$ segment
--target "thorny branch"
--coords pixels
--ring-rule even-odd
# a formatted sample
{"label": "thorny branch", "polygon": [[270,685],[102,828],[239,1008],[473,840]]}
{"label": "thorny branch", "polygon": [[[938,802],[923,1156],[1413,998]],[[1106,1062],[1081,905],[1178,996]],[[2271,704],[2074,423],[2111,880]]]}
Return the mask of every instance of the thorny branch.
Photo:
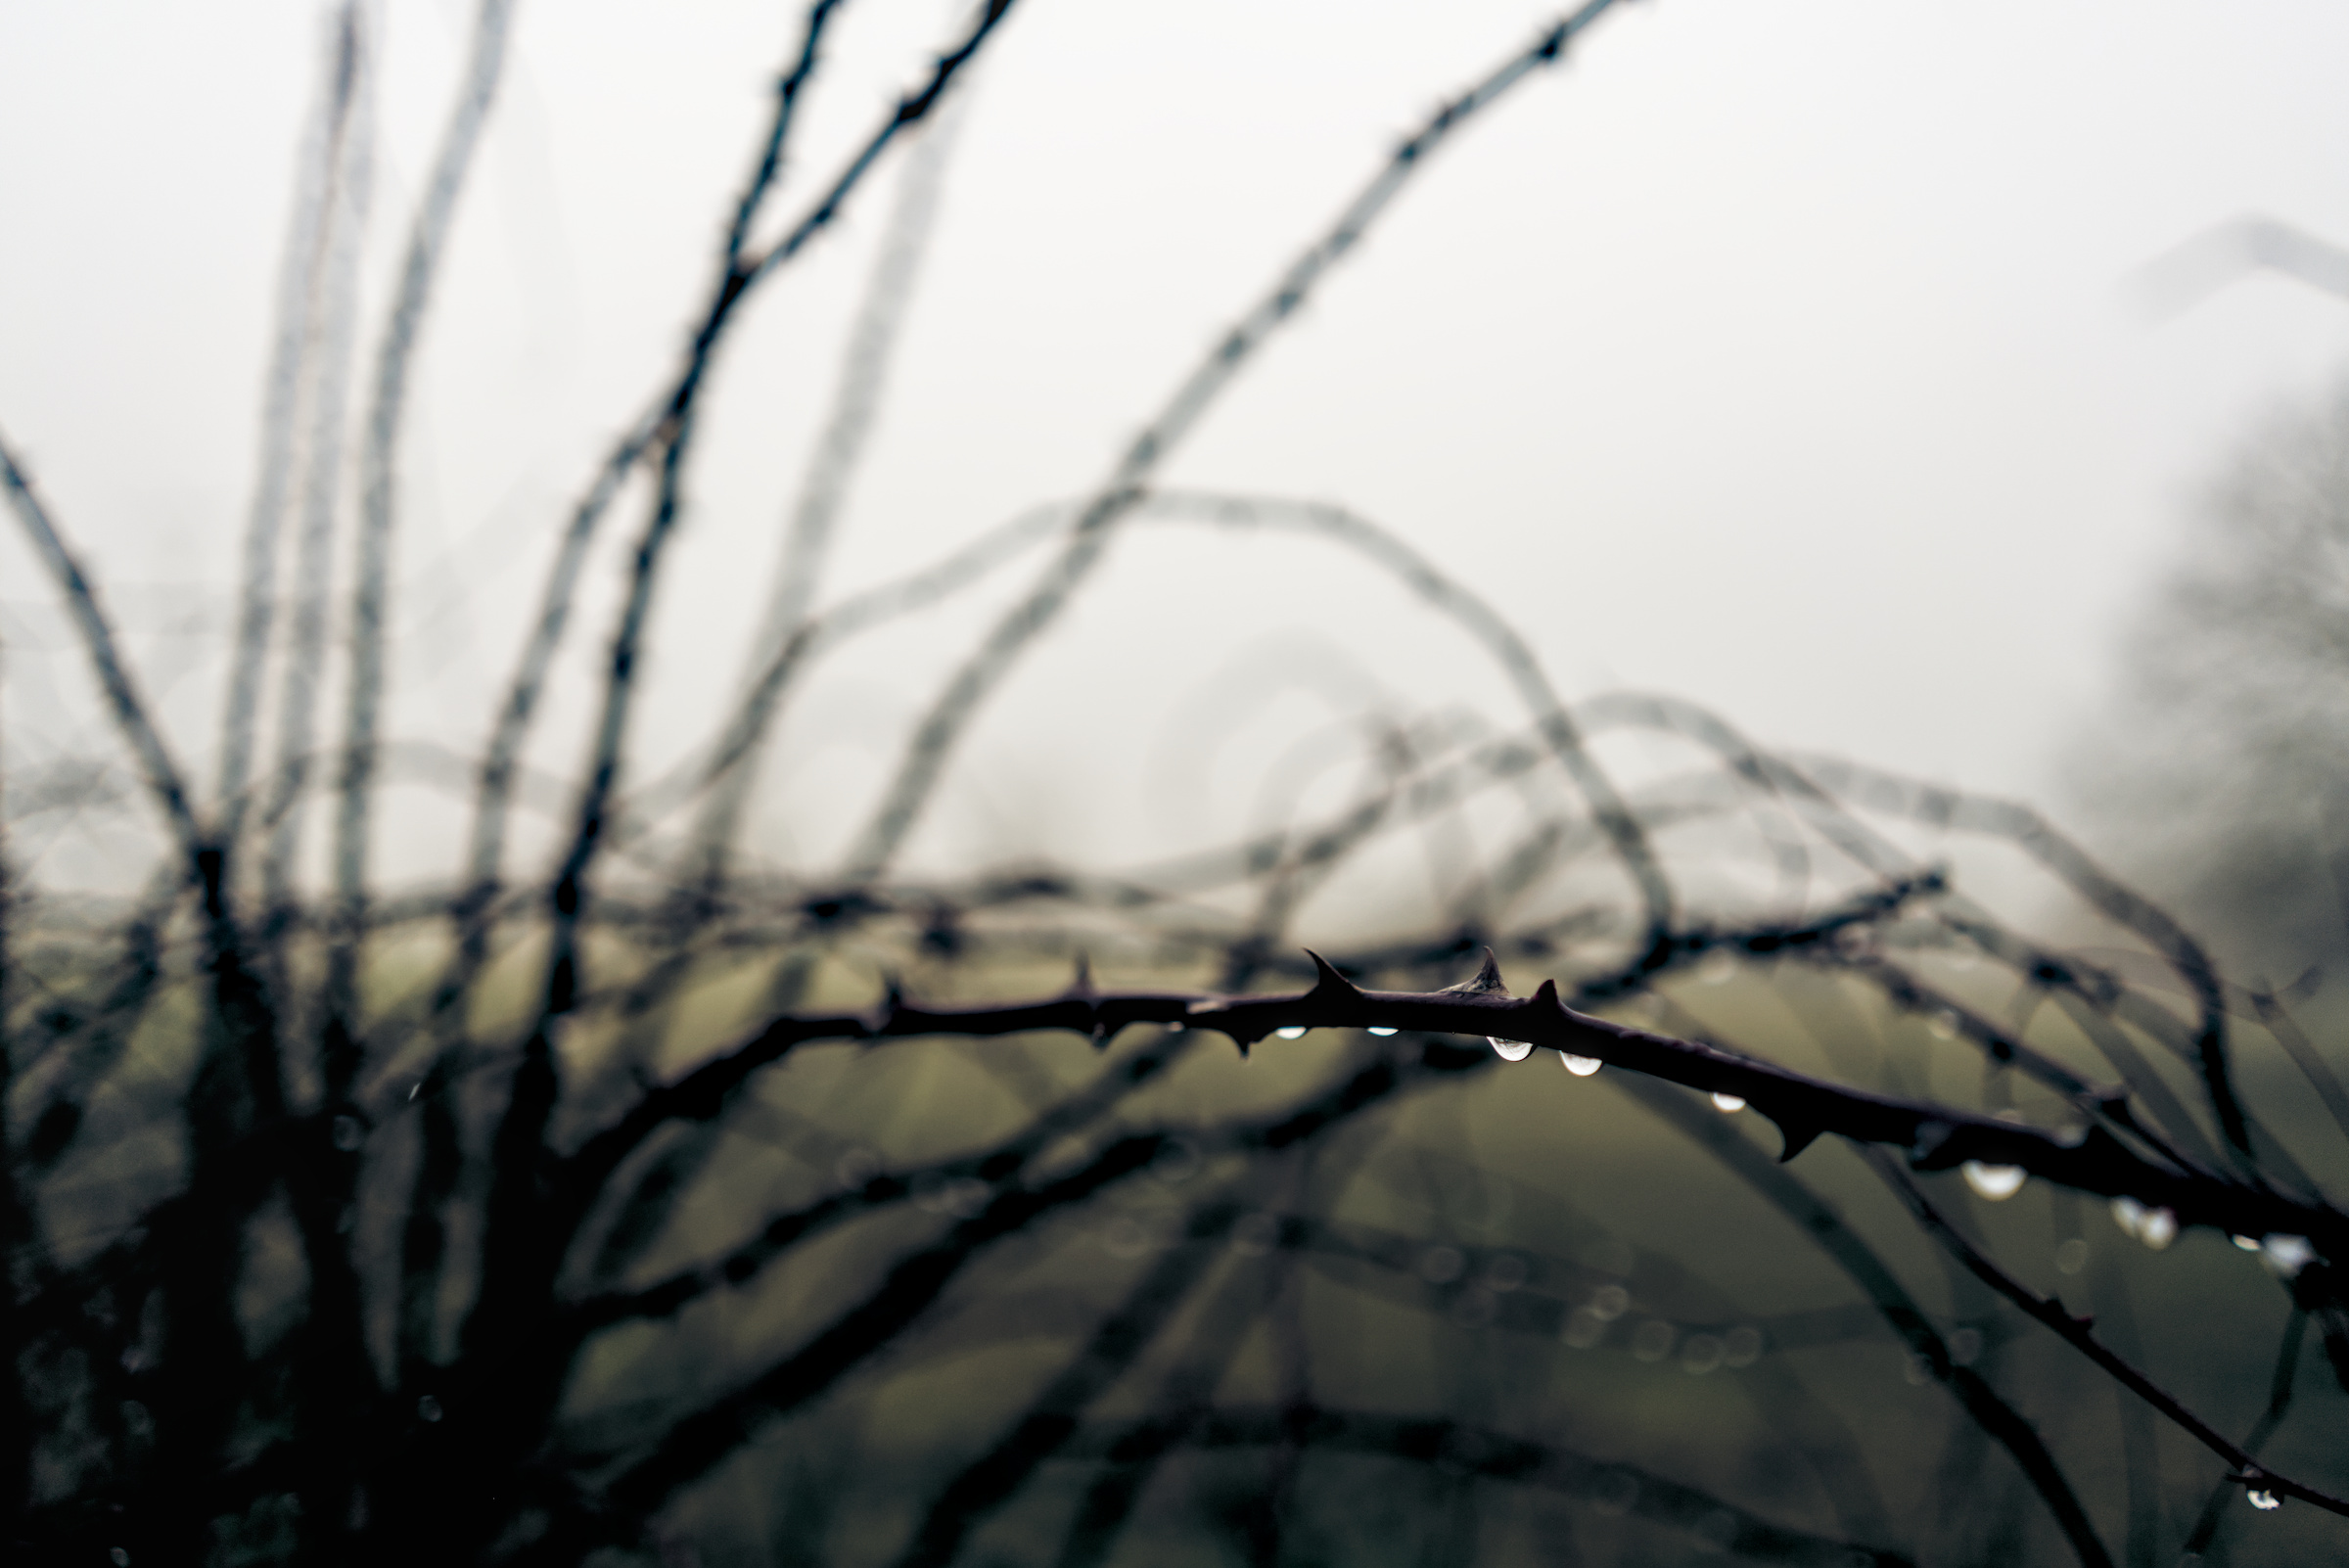
{"label": "thorny branch", "polygon": [[[400,439],[416,353],[472,159],[488,123],[513,14],[486,0],[378,342],[353,530],[352,672],[339,750],[307,733],[334,548],[373,38],[362,7],[339,11],[299,166],[245,553],[215,801],[192,798],[79,557],[1,441],[11,509],[55,579],[109,716],[174,840],[146,896],[117,919],[72,925],[0,848],[0,1407],[8,1531],[81,1559],[577,1562],[593,1551],[661,1549],[728,1465],[770,1462],[768,1442],[839,1445],[865,1388],[1012,1343],[1050,1351],[1003,1420],[905,1484],[900,1560],[943,1565],[1012,1521],[1051,1466],[1091,1476],[1075,1522],[1055,1521],[1061,1561],[1104,1560],[1155,1475],[1269,1450],[1276,1477],[1227,1528],[1260,1562],[1297,1532],[1305,1477],[1326,1462],[1393,1461],[1464,1508],[1469,1482],[1542,1494],[1771,1562],[1909,1562],[1870,1473],[1872,1454],[1784,1353],[1883,1340],[1969,1422],[1942,1475],[1945,1497],[1982,1479],[1980,1453],[2009,1458],[2077,1558],[2107,1562],[2095,1499],[2001,1387],[1995,1356],[2019,1330],[1970,1282],[1936,1321],[1885,1252],[1808,1177],[1785,1169],[1828,1132],[1855,1146],[1960,1268],[2231,1465],[2251,1499],[2349,1504],[2258,1462],[2283,1421],[2311,1319],[2349,1387],[2348,1222],[2237,1086],[2230,1017],[2255,1021],[2348,1126],[2345,1098],[2283,998],[2229,985],[2201,944],[2025,807],[1758,746],[1694,705],[1636,693],[1567,704],[1525,636],[1400,533],[1339,506],[1159,487],[1167,457],[1457,129],[1543,69],[1612,5],[1568,14],[1427,118],[1182,380],[1107,475],[894,581],[813,610],[818,567],[936,196],[935,140],[902,194],[772,601],[725,725],[677,767],[623,795],[631,712],[711,374],[752,293],[833,227],[886,153],[933,119],[1012,9],[988,0],[772,240],[757,240],[844,0],[812,0],[678,364],[611,447],[555,545],[516,666],[478,758],[382,733]],[[1451,715],[1376,715],[1364,782],[1345,806],[1125,872],[1027,863],[916,881],[893,870],[980,710],[1090,578],[1114,537],[1141,523],[1286,531],[1389,575],[1491,658],[1522,711],[1523,732]],[[1407,1136],[1411,1116],[1466,1078],[1547,1049],[1691,1142],[1728,1181],[1785,1220],[1858,1300],[1759,1315],[1667,1299],[1706,1287],[1673,1258],[1627,1246],[1565,1197]],[[2288,1260],[2292,1314],[2264,1415],[2239,1446],[1970,1240],[1910,1176],[1963,1168],[1978,1191],[2027,1179],[2114,1200],[2147,1241],[2201,1228]],[[783,698],[820,661],[1043,546],[1051,553],[935,696],[841,872],[722,875],[743,795]],[[1603,1459],[1463,1370],[1501,1336],[1549,1354],[1747,1368],[1774,1446],[1809,1466],[1827,1524],[1812,1530],[1657,1468]],[[1904,1091],[1909,1066],[1888,1041],[1876,1088],[1706,1039],[1660,986],[1725,961],[1833,992],[1849,1033],[1922,1019],[1980,1064],[1986,1108],[2045,1089],[2039,1124]],[[1480,859],[1468,832],[1441,842],[1447,874],[1409,931],[1337,953],[1285,956],[1305,896],[1412,830],[1446,832],[1496,793],[1520,792],[1523,820]],[[575,777],[530,774],[526,753],[604,518],[640,480],[648,508],[602,668],[593,744]],[[2020,934],[1969,900],[1885,823],[1984,835],[2141,942],[2161,985]],[[1333,1336],[1308,1322],[1308,1279],[1467,1333],[1437,1414],[1371,1408],[1323,1377]],[[383,780],[471,772],[473,823],[458,879],[386,896],[365,845]],[[834,1000],[844,976],[911,967],[944,992],[991,995],[1002,965],[1112,949],[1122,968],[1220,978],[1214,990],[1073,986],[1027,1000],[923,1004],[891,980],[877,1007]],[[1401,1165],[1536,1210],[1571,1243],[1372,1222],[1339,1208]],[[919,1095],[865,1122],[854,1086],[945,1062],[985,1086],[955,1102],[949,1151],[884,1158]],[[1246,1110],[1177,1115],[1210,1035],[1240,1049],[1330,1031]],[[303,516],[276,765],[255,780],[263,669],[275,638],[278,532]],[[270,1332],[250,1306],[282,1207],[299,1262],[295,1326]],[[338,794],[329,900],[299,898],[292,870],[309,797]],[[1697,758],[1690,771],[1626,784],[1589,741],[1630,727]],[[510,818],[553,799],[557,868],[504,885]],[[1689,872],[1734,853],[1775,877],[1766,905],[1711,908]],[[767,1021],[711,1052],[702,987],[750,976]],[[756,1147],[790,1178],[752,1190],[715,1242],[690,1205],[741,1180]],[[240,919],[230,855],[261,833],[269,919]],[[2017,986],[2007,1016],[1940,967],[1952,952],[1987,958]],[[789,1327],[714,1352],[714,1322],[797,1295]],[[449,931],[422,982],[362,961],[441,923]],[[632,1345],[710,1366],[629,1400]],[[491,1018],[510,955],[541,975],[520,1022]],[[180,1022],[194,1066],[173,1082],[133,1050]],[[1074,1033],[1102,1054],[1088,1077],[1016,1037]],[[172,1143],[143,1186],[92,1175],[144,1143]],[[801,1047],[860,1047],[830,1091]],[[1558,978],[1513,996],[1495,952]],[[2029,1037],[2050,1001],[2085,1050]],[[591,936],[645,957],[589,975]],[[1776,1160],[1727,1111],[1754,1110],[1778,1133]],[[2151,1493],[2150,1443],[2131,1451],[2132,1502]],[[1443,990],[1385,990],[1373,978],[1473,978]],[[2216,1495],[2187,1542],[2199,1552],[2220,1527]]]}

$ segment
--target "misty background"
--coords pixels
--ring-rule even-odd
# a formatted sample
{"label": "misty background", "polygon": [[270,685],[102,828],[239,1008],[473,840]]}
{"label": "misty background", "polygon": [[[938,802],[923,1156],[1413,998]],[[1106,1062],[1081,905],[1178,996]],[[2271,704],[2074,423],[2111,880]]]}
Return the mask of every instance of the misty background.
{"label": "misty background", "polygon": [[[2106,735],[2126,730],[2130,632],[2186,548],[2198,499],[2256,429],[2323,398],[2349,358],[2349,306],[2296,280],[2256,270],[2164,316],[2131,283],[2179,243],[2248,212],[2349,241],[2348,16],[2322,4],[1664,4],[1609,17],[1565,66],[1462,136],[1220,406],[1163,476],[1170,486],[1340,503],[1470,577],[1573,696],[1627,686],[1693,697],[1769,742],[2037,800],[2106,847],[2080,804]],[[924,564],[1031,506],[1082,494],[1201,352],[1426,110],[1542,18],[1517,4],[1319,4],[1090,8],[1046,1],[1015,18],[945,121],[938,214],[817,603]],[[208,775],[293,170],[324,33],[316,5],[15,7],[0,16],[0,411],[96,572],[179,747]],[[475,754],[570,505],[673,355],[798,14],[789,7],[524,5],[511,63],[428,326],[405,441],[390,733]],[[1143,525],[975,730],[910,856],[938,868],[1036,854],[1122,863],[1220,839],[1312,800],[1364,751],[1364,716],[1439,714],[1518,722],[1477,652],[1366,566],[1258,530]],[[704,742],[728,702],[894,198],[876,187],[753,310],[721,359],[634,732],[637,782]],[[964,602],[846,648],[791,699],[751,812],[752,845],[810,874],[837,862],[933,688],[1033,568],[1012,566]],[[360,319],[376,320],[467,34],[464,6],[389,8],[371,82],[375,144]],[[1,547],[10,766],[114,753],[52,598],[13,537]],[[914,3],[849,13],[792,161],[804,178],[830,167],[954,13]],[[557,780],[576,771],[637,495],[600,546],[533,761]],[[124,888],[151,856],[125,816],[51,811],[16,851],[50,888]],[[454,869],[462,795],[394,778],[377,852],[393,879]]]}

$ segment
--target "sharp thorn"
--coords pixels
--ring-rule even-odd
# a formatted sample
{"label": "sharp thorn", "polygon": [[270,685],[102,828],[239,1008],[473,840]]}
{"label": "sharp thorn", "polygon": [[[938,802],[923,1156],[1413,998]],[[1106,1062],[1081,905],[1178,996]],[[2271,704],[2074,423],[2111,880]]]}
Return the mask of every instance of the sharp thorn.
{"label": "sharp thorn", "polygon": [[1316,978],[1313,990],[1317,992],[1325,989],[1344,993],[1356,993],[1359,990],[1320,954],[1310,948],[1305,948],[1305,952],[1314,965]]}
{"label": "sharp thorn", "polygon": [[1782,1149],[1777,1163],[1788,1163],[1810,1146],[1820,1134],[1820,1129],[1788,1119],[1777,1123],[1782,1138]]}
{"label": "sharp thorn", "polygon": [[1497,958],[1490,946],[1483,948],[1483,960],[1477,975],[1469,980],[1444,989],[1451,993],[1485,994],[1507,994],[1506,986],[1501,977]]}

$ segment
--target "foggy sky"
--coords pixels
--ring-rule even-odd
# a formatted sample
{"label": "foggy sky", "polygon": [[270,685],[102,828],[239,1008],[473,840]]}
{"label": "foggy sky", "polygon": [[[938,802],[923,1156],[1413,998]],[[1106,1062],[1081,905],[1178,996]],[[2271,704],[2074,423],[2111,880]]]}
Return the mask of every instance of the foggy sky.
{"label": "foggy sky", "polygon": [[[1765,740],[2047,799],[2060,743],[2097,711],[2126,618],[2165,563],[2197,487],[2266,409],[2312,396],[2349,364],[2349,304],[2280,277],[2246,278],[2172,319],[2149,320],[2124,287],[2142,263],[2218,221],[2258,212],[2349,244],[2349,12],[2318,0],[1936,5],[1865,0],[1668,0],[1626,8],[1445,151],[1169,467],[1170,484],[1341,502],[1443,560],[1524,628],[1570,694],[1632,686],[1694,697]],[[908,569],[1038,501],[1082,493],[1193,362],[1430,108],[1523,41],[1550,12],[1502,0],[1118,6],[1025,0],[970,85],[939,230],[822,599]],[[114,4],[0,9],[0,418],[97,571],[193,772],[207,778],[295,147],[313,90],[323,6]],[[392,732],[477,747],[557,530],[599,454],[671,364],[800,17],[793,7],[523,2],[514,56],[431,323],[405,460]],[[1296,739],[1359,713],[1468,708],[1515,723],[1505,685],[1464,643],[1361,568],[1296,542],[1156,525],[1136,531],[971,738],[920,859],[1036,850],[1124,858],[1243,826]],[[723,706],[892,192],[886,177],[758,304],[722,362],[637,731],[647,771],[702,735]],[[966,608],[846,654],[792,708],[756,819],[760,844],[795,864],[834,857],[951,656],[1036,566],[1023,561]],[[364,355],[461,56],[469,7],[386,7]],[[844,23],[778,209],[793,215],[960,13],[867,0]],[[104,748],[44,582],[12,532],[0,553],[9,756]],[[558,776],[575,767],[634,504],[613,518],[536,761]],[[443,866],[455,818],[418,804],[396,865]]]}

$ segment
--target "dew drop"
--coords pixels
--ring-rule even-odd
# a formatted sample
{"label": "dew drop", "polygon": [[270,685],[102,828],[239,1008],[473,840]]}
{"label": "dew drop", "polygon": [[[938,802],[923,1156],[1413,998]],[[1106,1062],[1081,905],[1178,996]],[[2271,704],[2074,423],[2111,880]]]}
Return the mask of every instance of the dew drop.
{"label": "dew drop", "polygon": [[2263,1261],[2278,1274],[2286,1278],[2295,1277],[2316,1256],[2315,1249],[2306,1237],[2291,1234],[2272,1233],[2263,1238],[2262,1249]]}
{"label": "dew drop", "polygon": [[2177,1217],[2170,1209],[2162,1208],[2147,1211],[2139,1230],[2139,1238],[2151,1250],[2159,1251],[2165,1249],[2176,1237],[2178,1230]]}
{"label": "dew drop", "polygon": [[2248,1252],[2257,1252],[2261,1250],[2261,1243],[2257,1238],[2240,1234],[2234,1234],[2231,1238],[2235,1248]]}
{"label": "dew drop", "polygon": [[2280,1507],[2281,1501],[2273,1492],[2265,1490],[2251,1490],[2246,1493],[2246,1499],[2252,1506],[2263,1511],[2272,1511]]}
{"label": "dew drop", "polygon": [[2147,1212],[2143,1204],[2133,1198],[2124,1196],[2114,1199],[2111,1205],[2111,1213],[2117,1226],[2126,1234],[2134,1238],[2141,1236]]}
{"label": "dew drop", "polygon": [[1374,1027],[1367,1028],[1366,1033],[1372,1037],[1385,1038],[1397,1035],[1398,1031],[1395,1027]]}
{"label": "dew drop", "polygon": [[1303,1027],[1287,1027],[1279,1029],[1274,1032],[1279,1038],[1292,1040],[1302,1038],[1308,1031]]}
{"label": "dew drop", "polygon": [[1557,1053],[1563,1067],[1570,1073],[1580,1077],[1588,1077],[1596,1074],[1603,1064],[1599,1059],[1576,1055],[1561,1051]]}
{"label": "dew drop", "polygon": [[1712,1102],[1717,1109],[1725,1113],[1733,1114],[1745,1108],[1747,1101],[1739,1096],[1724,1092],[1716,1092],[1711,1095]]}
{"label": "dew drop", "polygon": [[1530,1042],[1513,1040],[1496,1037],[1488,1037],[1488,1041],[1494,1049],[1504,1061],[1517,1062],[1524,1060],[1534,1048]]}
{"label": "dew drop", "polygon": [[359,1148],[364,1138],[364,1128],[356,1117],[342,1113],[333,1119],[331,1133],[334,1146],[343,1152],[351,1152]]}
{"label": "dew drop", "polygon": [[2026,1174],[2021,1166],[1992,1165],[1977,1161],[1967,1161],[1962,1165],[1961,1172],[1968,1186],[1978,1195],[1991,1202],[2004,1201],[2013,1196],[2024,1185]]}

